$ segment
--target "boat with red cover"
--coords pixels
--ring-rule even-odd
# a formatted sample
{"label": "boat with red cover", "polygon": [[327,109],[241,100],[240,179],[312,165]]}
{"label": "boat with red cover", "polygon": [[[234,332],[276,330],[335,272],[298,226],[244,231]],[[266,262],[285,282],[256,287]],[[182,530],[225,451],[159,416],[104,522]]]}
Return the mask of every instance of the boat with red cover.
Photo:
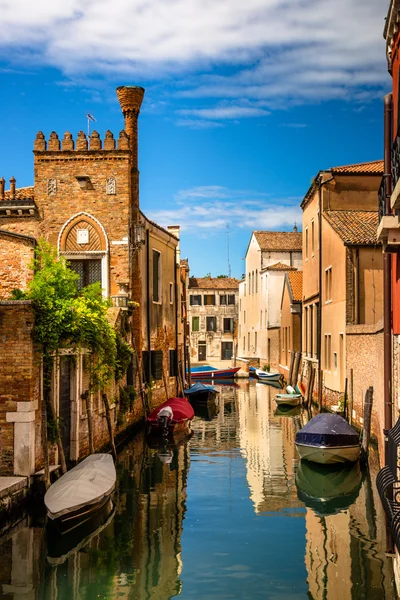
{"label": "boat with red cover", "polygon": [[186,398],[170,398],[151,412],[147,419],[148,430],[149,434],[157,434],[165,436],[172,435],[179,432],[185,431],[190,432],[190,423],[194,416],[194,409]]}
{"label": "boat with red cover", "polygon": [[202,379],[200,380],[208,379],[232,379],[240,369],[240,367],[235,367],[224,369],[219,369],[206,365],[208,366],[193,367],[190,371],[191,379]]}

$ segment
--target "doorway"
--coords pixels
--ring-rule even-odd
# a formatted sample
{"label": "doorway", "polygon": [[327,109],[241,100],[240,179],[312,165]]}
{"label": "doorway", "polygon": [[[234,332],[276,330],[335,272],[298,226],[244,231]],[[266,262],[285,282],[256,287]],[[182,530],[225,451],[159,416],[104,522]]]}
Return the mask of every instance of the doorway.
{"label": "doorway", "polygon": [[206,342],[199,342],[198,345],[198,360],[199,362],[206,361]]}
{"label": "doorway", "polygon": [[59,379],[59,408],[60,426],[61,438],[66,460],[70,460],[70,444],[71,422],[71,357],[67,356],[60,356]]}

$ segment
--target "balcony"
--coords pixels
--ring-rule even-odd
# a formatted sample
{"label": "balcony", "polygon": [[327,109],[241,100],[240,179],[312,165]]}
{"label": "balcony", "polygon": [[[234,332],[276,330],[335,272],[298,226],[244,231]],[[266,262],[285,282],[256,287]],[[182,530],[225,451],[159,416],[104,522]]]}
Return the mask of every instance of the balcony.
{"label": "balcony", "polygon": [[[383,251],[388,253],[397,251],[400,247],[400,224],[398,215],[394,214],[386,215],[386,201],[387,197],[386,184],[387,179],[384,174],[378,193],[378,202],[379,224],[377,232],[377,240],[383,244]],[[394,191],[398,190],[398,194],[400,197],[400,180]],[[391,195],[391,203],[393,207],[394,194]],[[395,177],[394,170],[393,171],[393,177]]]}
{"label": "balcony", "polygon": [[391,197],[391,208],[396,211],[400,209],[400,134],[398,133],[392,147],[392,187],[393,191]]}

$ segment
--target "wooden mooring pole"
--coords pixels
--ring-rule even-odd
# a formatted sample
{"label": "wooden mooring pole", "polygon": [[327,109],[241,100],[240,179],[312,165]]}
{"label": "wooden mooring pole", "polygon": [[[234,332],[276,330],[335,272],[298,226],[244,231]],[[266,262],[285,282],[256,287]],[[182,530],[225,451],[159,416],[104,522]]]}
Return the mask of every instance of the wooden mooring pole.
{"label": "wooden mooring pole", "polygon": [[365,398],[364,409],[363,434],[362,447],[365,455],[368,455],[369,441],[370,441],[371,423],[372,408],[373,398],[373,388],[371,385],[366,392]]}
{"label": "wooden mooring pole", "polygon": [[87,415],[88,423],[88,433],[89,449],[90,455],[94,453],[93,429],[92,406],[92,399],[91,395],[88,390],[81,394],[81,399],[86,402]]}
{"label": "wooden mooring pole", "polygon": [[352,424],[353,412],[353,403],[354,399],[353,395],[354,391],[353,374],[353,369],[350,369],[350,390],[349,397],[350,395],[349,402],[349,417],[348,421],[350,425]]}
{"label": "wooden mooring pole", "polygon": [[293,351],[291,354],[290,368],[289,369],[288,377],[287,381],[288,385],[293,385],[293,373],[295,357],[295,353]]}
{"label": "wooden mooring pole", "polygon": [[292,384],[290,384],[294,386],[297,384],[300,364],[301,358],[301,352],[296,352],[295,355],[294,367],[293,369]]}
{"label": "wooden mooring pole", "polygon": [[110,410],[107,394],[103,393],[102,396],[105,409],[106,413],[107,424],[109,433],[111,447],[113,456],[116,461],[117,456],[115,444],[114,440],[114,436],[112,426]]}

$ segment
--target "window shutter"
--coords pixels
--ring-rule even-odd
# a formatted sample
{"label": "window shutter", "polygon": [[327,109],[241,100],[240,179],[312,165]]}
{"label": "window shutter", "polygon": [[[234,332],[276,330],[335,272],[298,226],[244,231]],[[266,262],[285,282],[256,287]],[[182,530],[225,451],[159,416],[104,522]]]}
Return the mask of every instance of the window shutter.
{"label": "window shutter", "polygon": [[163,350],[152,350],[151,353],[151,372],[153,380],[161,380],[163,377]]}
{"label": "window shutter", "polygon": [[171,349],[170,351],[169,349],[169,373],[170,377],[176,377],[177,373],[177,353],[175,349]]}

